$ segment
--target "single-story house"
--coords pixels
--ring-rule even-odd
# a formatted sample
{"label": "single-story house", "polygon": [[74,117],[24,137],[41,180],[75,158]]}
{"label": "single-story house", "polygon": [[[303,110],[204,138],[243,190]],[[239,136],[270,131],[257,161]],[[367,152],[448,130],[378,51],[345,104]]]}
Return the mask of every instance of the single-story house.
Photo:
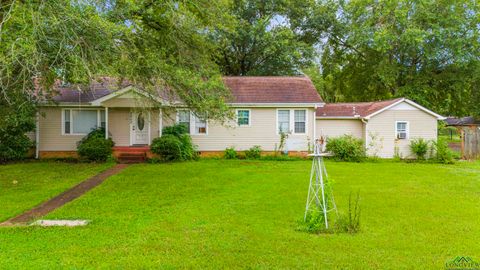
{"label": "single-story house", "polygon": [[[224,123],[200,117],[177,101],[175,102],[159,94],[153,97],[131,85],[124,85],[120,88],[109,85],[108,80],[102,83],[92,83],[86,92],[67,86],[59,86],[52,102],[40,104],[35,134],[36,148],[36,156],[40,158],[76,155],[76,143],[93,128],[101,126],[106,129],[106,136],[114,139],[116,152],[127,151],[131,149],[147,149],[153,139],[162,135],[162,128],[179,122],[186,125],[193,140],[201,154],[219,153],[231,146],[240,151],[259,144],[264,152],[278,150],[281,132],[289,133],[285,148],[291,153],[305,153],[319,136],[331,137],[348,134],[364,139],[369,153],[388,158],[393,156],[396,146],[405,158],[409,154],[408,145],[411,138],[419,137],[435,140],[437,135],[437,120],[443,117],[405,98],[377,102],[325,104],[308,77],[224,77],[224,83],[231,92],[233,100],[227,104],[235,111],[236,118]],[[378,150],[372,150],[371,144],[378,144]]]}

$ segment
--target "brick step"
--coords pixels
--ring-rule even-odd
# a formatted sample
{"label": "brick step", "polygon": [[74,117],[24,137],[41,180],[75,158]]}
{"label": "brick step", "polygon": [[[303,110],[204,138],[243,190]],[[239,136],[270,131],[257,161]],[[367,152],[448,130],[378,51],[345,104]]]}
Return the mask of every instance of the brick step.
{"label": "brick step", "polygon": [[118,161],[121,163],[140,163],[145,162],[146,158],[146,153],[142,152],[131,152],[127,153],[123,152],[124,153],[120,153],[118,157]]}
{"label": "brick step", "polygon": [[121,153],[120,152],[119,157],[145,157],[146,155],[146,153],[136,153],[133,152],[129,153]]}

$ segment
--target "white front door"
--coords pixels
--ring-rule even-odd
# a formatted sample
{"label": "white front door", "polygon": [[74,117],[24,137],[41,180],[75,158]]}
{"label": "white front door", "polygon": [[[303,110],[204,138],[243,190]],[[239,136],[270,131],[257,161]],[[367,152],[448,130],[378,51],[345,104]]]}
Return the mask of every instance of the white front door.
{"label": "white front door", "polygon": [[131,133],[131,144],[134,145],[144,145],[149,144],[149,132],[150,128],[149,113],[145,112],[132,112]]}

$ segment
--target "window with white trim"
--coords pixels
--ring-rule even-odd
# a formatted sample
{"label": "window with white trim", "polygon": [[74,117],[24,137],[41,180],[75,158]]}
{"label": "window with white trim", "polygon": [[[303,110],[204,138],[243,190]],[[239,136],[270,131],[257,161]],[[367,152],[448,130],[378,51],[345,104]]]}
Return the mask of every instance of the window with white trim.
{"label": "window with white trim", "polygon": [[200,117],[194,114],[195,123],[194,124],[194,134],[206,134],[207,132],[207,126],[206,117]]}
{"label": "window with white trim", "polygon": [[208,130],[206,117],[200,116],[198,116],[194,113],[188,110],[180,110],[178,111],[177,112],[177,124],[181,124],[185,125],[189,134],[197,134],[195,135],[203,134],[207,134],[207,128]]}
{"label": "window with white trim", "polygon": [[98,127],[105,127],[106,124],[105,119],[105,110],[75,109],[64,109],[63,114],[62,120],[63,134],[74,135],[83,135],[87,134],[94,129]]}
{"label": "window with white trim", "polygon": [[278,117],[277,115],[278,121],[278,132],[281,133],[286,133],[290,132],[290,110],[278,110]]}
{"label": "window with white trim", "polygon": [[307,125],[308,127],[307,121],[308,119],[307,110],[303,109],[278,109],[277,112],[277,134],[284,133],[303,134],[307,134]]}
{"label": "window with white trim", "polygon": [[396,138],[399,139],[408,139],[408,122],[404,121],[397,121],[396,124]]}
{"label": "window with white trim", "polygon": [[190,133],[190,111],[186,110],[179,110],[177,113],[177,123],[180,124],[184,125],[186,127],[187,133]]}
{"label": "window with white trim", "polygon": [[306,133],[306,110],[294,110],[294,133],[301,134]]}
{"label": "window with white trim", "polygon": [[100,112],[100,127],[105,128],[106,128],[106,119],[105,112],[106,111],[102,110]]}
{"label": "window with white trim", "polygon": [[239,109],[238,111],[237,109],[237,125],[240,126],[249,126],[250,124],[250,110],[243,109]]}

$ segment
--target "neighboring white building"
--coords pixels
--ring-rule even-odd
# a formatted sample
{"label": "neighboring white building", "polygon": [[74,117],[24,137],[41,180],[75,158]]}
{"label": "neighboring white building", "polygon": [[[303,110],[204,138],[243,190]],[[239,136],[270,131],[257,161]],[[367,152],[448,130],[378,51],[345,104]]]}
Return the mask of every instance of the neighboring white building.
{"label": "neighboring white building", "polygon": [[317,136],[335,137],[346,134],[350,134],[365,141],[368,155],[374,155],[385,158],[392,158],[396,153],[405,158],[413,157],[409,147],[410,141],[415,138],[423,138],[427,140],[437,140],[437,121],[445,118],[431,111],[410,100],[403,98],[374,102],[346,103],[339,103],[327,104],[323,107],[317,108],[316,119],[316,132]]}
{"label": "neighboring white building", "polygon": [[234,110],[236,118],[227,123],[222,124],[212,120],[200,118],[176,101],[168,100],[159,93],[154,103],[141,91],[128,84],[116,90],[110,89],[111,82],[92,83],[87,91],[80,92],[74,88],[58,87],[58,96],[54,97],[54,101],[40,106],[36,133],[37,157],[76,156],[76,143],[94,127],[102,126],[106,128],[106,135],[115,141],[115,152],[128,151],[148,151],[148,147],[154,138],[161,136],[162,128],[176,123],[182,123],[188,126],[192,139],[202,154],[217,153],[224,151],[229,146],[241,151],[259,144],[264,151],[275,151],[280,143],[280,131],[289,133],[286,145],[289,152],[306,152],[315,139],[321,136],[333,137],[348,134],[364,139],[368,147],[372,142],[370,134],[377,134],[379,149],[375,150],[369,146],[369,154],[377,154],[382,157],[392,157],[396,145],[405,158],[409,155],[408,142],[411,138],[419,137],[436,140],[437,119],[444,119],[440,116],[407,99],[398,99],[387,101],[364,103],[325,104],[308,77],[224,77],[224,83],[231,91],[233,100],[227,104]]}

